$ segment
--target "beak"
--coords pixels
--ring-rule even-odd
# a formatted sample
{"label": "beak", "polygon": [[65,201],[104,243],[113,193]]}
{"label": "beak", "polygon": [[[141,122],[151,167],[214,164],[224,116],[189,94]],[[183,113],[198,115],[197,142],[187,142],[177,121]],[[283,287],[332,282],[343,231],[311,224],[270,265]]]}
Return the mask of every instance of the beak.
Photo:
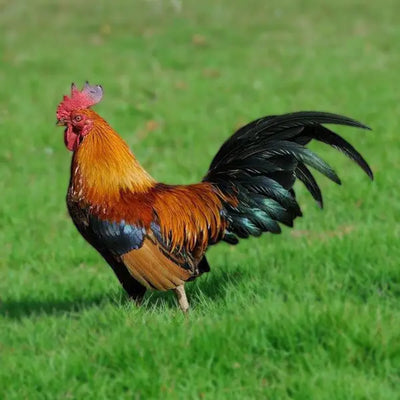
{"label": "beak", "polygon": [[58,119],[56,123],[56,126],[64,126],[65,124],[65,120],[63,119]]}

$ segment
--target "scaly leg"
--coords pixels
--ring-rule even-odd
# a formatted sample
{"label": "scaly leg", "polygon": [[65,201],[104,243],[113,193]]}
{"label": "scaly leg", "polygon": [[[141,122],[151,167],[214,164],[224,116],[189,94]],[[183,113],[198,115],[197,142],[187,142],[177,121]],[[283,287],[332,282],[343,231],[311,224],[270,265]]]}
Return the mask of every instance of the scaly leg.
{"label": "scaly leg", "polygon": [[179,305],[179,306],[183,313],[187,313],[189,309],[189,304],[186,295],[184,287],[184,284],[183,284],[179,286],[178,285],[174,291],[175,292]]}

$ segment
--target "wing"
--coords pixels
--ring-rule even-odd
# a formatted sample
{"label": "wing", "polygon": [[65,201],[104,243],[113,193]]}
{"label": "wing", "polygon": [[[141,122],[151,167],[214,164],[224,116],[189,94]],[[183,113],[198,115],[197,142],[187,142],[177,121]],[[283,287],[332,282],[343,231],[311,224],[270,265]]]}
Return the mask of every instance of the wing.
{"label": "wing", "polygon": [[156,239],[151,229],[147,230],[146,228],[127,223],[123,220],[119,222],[114,222],[102,219],[92,215],[88,215],[87,220],[88,224],[86,229],[85,236],[92,245],[102,254],[109,254],[110,256],[106,259],[112,267],[116,262],[124,265],[134,279],[147,288],[161,290],[166,290],[175,288],[180,285],[185,281],[192,277],[191,269],[187,267],[183,260],[175,257],[169,256]]}
{"label": "wing", "polygon": [[[140,248],[132,250],[121,256],[125,264],[138,281],[147,286],[161,290],[171,289],[210,270],[208,263],[204,256],[207,246],[220,240],[224,233],[225,223],[221,201],[211,185],[207,183],[202,183],[197,185],[173,186],[158,184],[154,187],[151,195],[153,199],[153,220],[144,232],[144,239]],[[139,237],[141,233],[135,232],[135,238]],[[134,240],[130,246],[138,245]]]}
{"label": "wing", "polygon": [[[140,214],[132,218],[132,211],[137,210],[134,195],[130,192],[129,197],[123,198],[123,205],[129,207],[130,213],[125,213],[127,220],[123,219],[115,221],[111,213],[109,217],[101,217],[80,209],[79,218],[75,211],[75,224],[79,219],[80,230],[84,237],[101,253],[108,252],[118,261],[122,261],[133,277],[144,286],[161,290],[171,289],[209,270],[208,262],[204,259],[204,254],[209,244],[217,242],[223,235],[225,228],[225,220],[220,198],[208,182],[195,185],[181,186],[170,186],[158,184],[148,193],[147,201],[151,204],[153,220],[147,225]],[[118,210],[119,205],[115,204],[113,211]]]}
{"label": "wing", "polygon": [[160,234],[160,228],[153,222],[150,229],[127,223],[123,220],[119,222],[114,222],[102,219],[88,214],[85,238],[102,254],[111,254],[107,261],[111,264],[122,262],[132,276],[142,285],[149,289],[166,290],[175,288],[191,278],[200,274],[196,267],[200,260],[196,260],[193,256],[182,249],[178,251],[168,248]]}
{"label": "wing", "polygon": [[191,271],[182,267],[160,250],[159,245],[147,237],[140,248],[129,252],[121,256],[122,261],[134,278],[147,288],[162,290],[167,290],[176,288],[192,277]]}

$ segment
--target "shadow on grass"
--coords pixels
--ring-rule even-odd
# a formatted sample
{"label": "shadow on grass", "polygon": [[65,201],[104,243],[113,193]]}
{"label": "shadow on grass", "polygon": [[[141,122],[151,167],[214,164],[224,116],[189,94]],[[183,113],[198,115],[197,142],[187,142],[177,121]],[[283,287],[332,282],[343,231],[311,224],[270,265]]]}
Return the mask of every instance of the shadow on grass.
{"label": "shadow on grass", "polygon": [[27,297],[19,300],[0,300],[0,315],[12,319],[20,319],[24,317],[47,315],[59,315],[69,313],[76,313],[86,309],[101,305],[103,303],[108,302],[112,299],[111,295],[104,294],[97,296],[85,298],[72,299],[68,300],[64,299],[49,299],[41,301],[36,299],[31,299]]}
{"label": "shadow on grass", "polygon": [[[124,305],[131,302],[125,292],[121,288],[120,292],[108,293],[90,297],[82,297],[67,299],[52,299],[40,300],[27,297],[19,300],[0,300],[0,316],[18,320],[24,317],[47,315],[61,315],[78,313],[84,310],[99,306],[108,303]],[[200,278],[194,282],[189,282],[186,286],[186,290],[190,305],[194,308],[205,300],[218,301],[225,298],[226,292],[228,286],[235,286],[240,281],[245,279],[245,274],[237,271],[228,275],[214,274],[216,275],[208,274]],[[149,310],[177,309],[178,305],[173,291],[163,292],[147,291],[142,307]]]}

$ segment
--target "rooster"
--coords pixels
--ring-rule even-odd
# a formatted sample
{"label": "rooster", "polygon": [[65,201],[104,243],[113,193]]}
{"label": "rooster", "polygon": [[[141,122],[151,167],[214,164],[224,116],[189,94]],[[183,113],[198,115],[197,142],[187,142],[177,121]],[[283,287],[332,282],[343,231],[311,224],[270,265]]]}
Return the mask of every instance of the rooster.
{"label": "rooster", "polygon": [[67,208],[78,231],[101,255],[111,267],[130,298],[140,304],[147,289],[175,291],[180,308],[185,312],[190,308],[183,285],[210,270],[205,254],[208,247],[222,241],[235,245],[242,237],[259,236],[264,232],[281,233],[280,223],[292,227],[294,219],[302,215],[293,187],[297,179],[301,181],[322,209],[323,201],[320,189],[309,167],[313,168],[338,184],[339,178],[331,167],[305,146],[313,140],[325,143],[342,152],[360,166],[372,180],[373,174],[368,164],[352,145],[324,125],[329,124],[345,125],[365,129],[370,129],[361,123],[343,116],[322,112],[298,112],[260,118],[239,129],[222,146],[212,161],[208,171],[200,183],[188,185],[169,185],[158,182],[149,175],[137,160],[125,142],[109,124],[90,107],[102,100],[103,90],[100,85],[92,86],[86,83],[82,91],[72,84],[71,96],[64,96],[57,109],[57,124],[65,127],[64,139],[67,149],[72,151],[71,173],[67,196]]}

